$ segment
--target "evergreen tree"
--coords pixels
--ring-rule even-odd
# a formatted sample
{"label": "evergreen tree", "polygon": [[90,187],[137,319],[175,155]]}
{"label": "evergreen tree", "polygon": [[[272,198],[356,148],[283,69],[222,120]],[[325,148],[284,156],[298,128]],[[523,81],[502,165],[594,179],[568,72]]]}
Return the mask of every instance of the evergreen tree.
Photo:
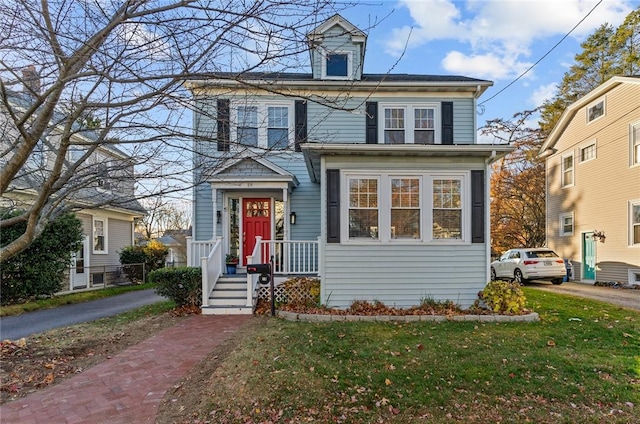
{"label": "evergreen tree", "polygon": [[545,102],[542,107],[541,114],[540,128],[546,135],[551,131],[567,107],[606,81],[613,76],[626,76],[635,75],[640,69],[640,7],[628,15],[623,23],[616,29],[608,24],[603,24],[592,33],[581,45],[582,51],[575,56],[575,63],[564,75],[562,81],[554,98]]}

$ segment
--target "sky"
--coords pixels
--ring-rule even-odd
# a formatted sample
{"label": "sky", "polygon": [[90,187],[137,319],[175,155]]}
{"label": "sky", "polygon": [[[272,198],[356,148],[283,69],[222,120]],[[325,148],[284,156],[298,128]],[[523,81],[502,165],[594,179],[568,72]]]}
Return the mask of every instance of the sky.
{"label": "sky", "polygon": [[[479,100],[478,125],[482,126],[488,120],[499,118],[509,119],[517,112],[533,109],[552,97],[564,74],[574,62],[574,56],[582,51],[580,44],[600,25],[607,23],[617,28],[629,13],[640,5],[640,0],[485,0],[463,1],[439,0],[358,0],[358,4],[338,12],[353,24],[368,33],[364,73],[399,73],[445,75],[460,75],[493,81],[494,85],[487,90]],[[566,36],[564,40],[554,48]]]}

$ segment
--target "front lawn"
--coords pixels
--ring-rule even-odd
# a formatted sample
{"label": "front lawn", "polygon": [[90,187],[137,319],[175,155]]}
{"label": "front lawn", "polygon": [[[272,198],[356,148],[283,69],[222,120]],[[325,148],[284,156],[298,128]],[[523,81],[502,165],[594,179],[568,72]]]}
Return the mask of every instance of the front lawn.
{"label": "front lawn", "polygon": [[196,369],[201,383],[195,384],[196,376],[189,376],[180,389],[166,397],[159,422],[189,422],[378,423],[469,423],[524,422],[547,423],[640,423],[640,313],[597,302],[525,288],[528,307],[539,313],[541,320],[536,323],[482,323],[478,322],[412,323],[336,322],[310,324],[270,318],[256,318],[252,325],[236,337],[226,353],[216,351]]}

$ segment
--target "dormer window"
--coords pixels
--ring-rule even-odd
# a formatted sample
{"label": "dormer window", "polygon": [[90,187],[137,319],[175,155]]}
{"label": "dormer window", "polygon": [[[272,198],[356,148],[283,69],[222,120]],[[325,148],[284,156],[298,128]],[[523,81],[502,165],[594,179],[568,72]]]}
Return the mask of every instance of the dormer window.
{"label": "dormer window", "polygon": [[351,52],[327,52],[324,54],[323,69],[323,78],[328,79],[350,79],[352,75],[352,56]]}

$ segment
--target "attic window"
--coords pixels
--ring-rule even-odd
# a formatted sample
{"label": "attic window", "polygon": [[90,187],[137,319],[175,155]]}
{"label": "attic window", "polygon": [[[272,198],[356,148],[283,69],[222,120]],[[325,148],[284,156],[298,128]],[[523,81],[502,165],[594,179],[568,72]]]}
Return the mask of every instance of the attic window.
{"label": "attic window", "polygon": [[587,108],[587,122],[591,122],[605,115],[605,105],[604,100],[601,100],[591,105]]}
{"label": "attic window", "polygon": [[346,77],[348,74],[348,54],[344,53],[334,53],[330,54],[327,54],[326,61],[326,72],[327,76],[335,76]]}

